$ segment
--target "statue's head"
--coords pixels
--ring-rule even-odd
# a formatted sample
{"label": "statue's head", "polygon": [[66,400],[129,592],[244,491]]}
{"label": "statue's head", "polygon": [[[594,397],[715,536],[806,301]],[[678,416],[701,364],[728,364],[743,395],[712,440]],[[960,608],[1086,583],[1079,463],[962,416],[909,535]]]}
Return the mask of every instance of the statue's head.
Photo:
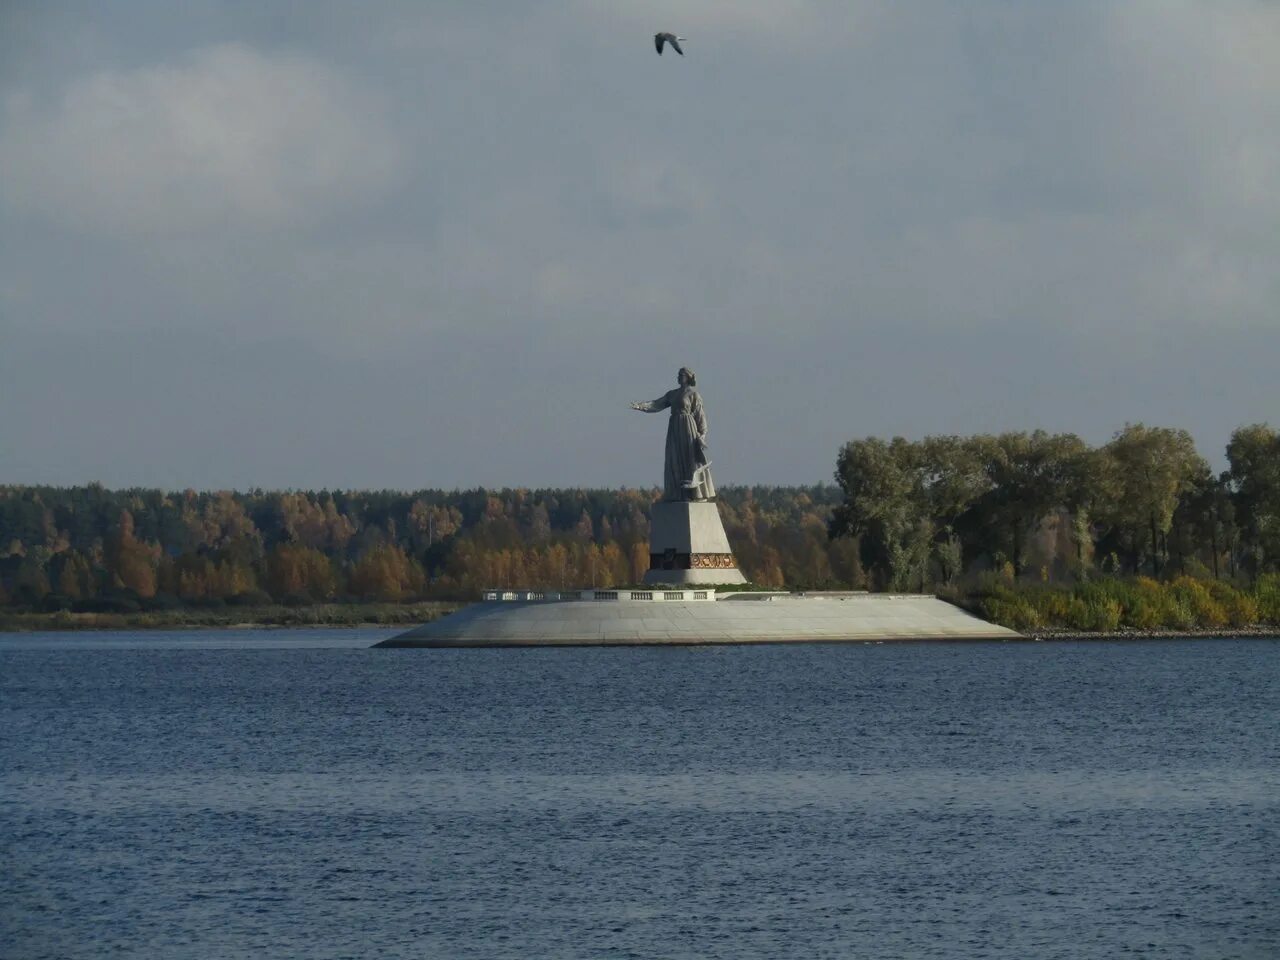
{"label": "statue's head", "polygon": [[693,372],[688,367],[682,367],[678,372],[677,377],[678,383],[683,386],[696,386],[696,378]]}

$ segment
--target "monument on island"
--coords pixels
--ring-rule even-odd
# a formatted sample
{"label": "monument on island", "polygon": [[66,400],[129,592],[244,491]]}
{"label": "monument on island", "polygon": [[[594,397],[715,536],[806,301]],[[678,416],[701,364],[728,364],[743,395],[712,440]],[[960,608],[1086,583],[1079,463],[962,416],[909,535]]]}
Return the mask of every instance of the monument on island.
{"label": "monument on island", "polygon": [[653,413],[669,410],[662,499],[651,506],[650,563],[642,587],[545,590],[485,590],[480,602],[376,644],[381,647],[429,648],[522,646],[785,643],[796,642],[879,642],[885,640],[932,640],[1015,639],[1019,634],[987,622],[934,596],[873,594],[850,592],[725,591],[718,595],[714,585],[745,584],[729,544],[717,506],[707,442],[707,419],[693,372],[683,367],[677,375],[678,386],[652,401],[630,404],[634,410]]}
{"label": "monument on island", "polygon": [[702,399],[696,388],[696,376],[684,366],[677,373],[678,386],[652,401],[631,403],[631,409],[652,413],[669,410],[664,463],[663,498],[652,506],[650,518],[650,565],[643,581],[647,584],[741,584],[746,582],[733,555],[717,506],[707,442],[707,419]]}

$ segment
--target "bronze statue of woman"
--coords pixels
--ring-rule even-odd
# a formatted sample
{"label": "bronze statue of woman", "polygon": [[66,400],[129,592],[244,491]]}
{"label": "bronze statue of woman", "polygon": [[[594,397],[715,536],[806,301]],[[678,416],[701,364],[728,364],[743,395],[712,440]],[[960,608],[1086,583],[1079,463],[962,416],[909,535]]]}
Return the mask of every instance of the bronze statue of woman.
{"label": "bronze statue of woman", "polygon": [[630,408],[643,412],[657,412],[669,408],[670,414],[667,432],[664,473],[664,501],[714,500],[715,492],[711,476],[706,438],[707,422],[704,407],[696,388],[696,378],[689,368],[681,368],[676,376],[679,386],[653,401],[632,403]]}

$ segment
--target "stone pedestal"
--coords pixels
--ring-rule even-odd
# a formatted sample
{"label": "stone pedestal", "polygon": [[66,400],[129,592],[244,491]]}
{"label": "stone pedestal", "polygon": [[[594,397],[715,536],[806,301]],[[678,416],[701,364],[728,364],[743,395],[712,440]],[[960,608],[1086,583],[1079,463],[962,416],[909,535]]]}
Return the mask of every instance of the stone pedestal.
{"label": "stone pedestal", "polygon": [[650,568],[644,578],[645,584],[738,584],[747,582],[737,566],[715,503],[706,501],[674,502],[663,501],[653,504],[650,517]]}

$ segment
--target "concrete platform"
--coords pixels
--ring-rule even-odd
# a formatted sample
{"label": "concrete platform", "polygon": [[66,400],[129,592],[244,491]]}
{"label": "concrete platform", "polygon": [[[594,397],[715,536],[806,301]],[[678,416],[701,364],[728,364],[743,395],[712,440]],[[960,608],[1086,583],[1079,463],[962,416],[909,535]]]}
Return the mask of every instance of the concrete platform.
{"label": "concrete platform", "polygon": [[378,647],[454,647],[677,644],[682,645],[805,642],[858,642],[884,640],[1019,640],[1019,634],[976,617],[944,601],[926,595],[733,593],[716,597],[714,591],[583,591],[579,599],[562,599],[562,595],[500,594],[380,643]]}

